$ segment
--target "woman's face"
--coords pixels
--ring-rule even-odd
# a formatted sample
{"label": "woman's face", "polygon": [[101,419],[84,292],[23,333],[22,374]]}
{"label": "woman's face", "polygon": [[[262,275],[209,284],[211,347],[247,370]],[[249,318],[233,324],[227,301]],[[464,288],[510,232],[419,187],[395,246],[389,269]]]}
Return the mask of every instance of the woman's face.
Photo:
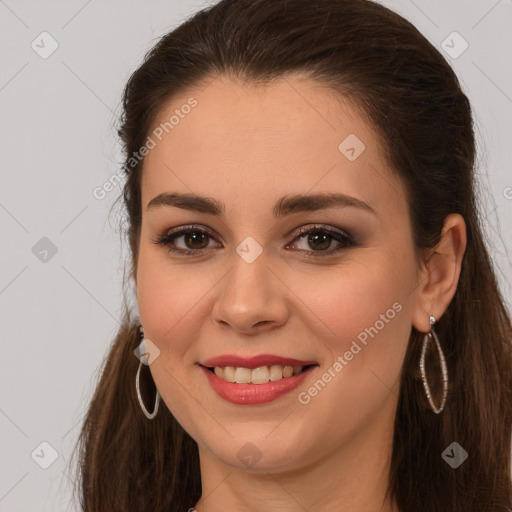
{"label": "woman's face", "polygon": [[[237,467],[281,471],[302,467],[326,458],[390,447],[401,369],[416,305],[417,268],[405,191],[399,179],[390,171],[371,125],[320,85],[295,78],[281,79],[261,89],[219,77],[205,87],[174,98],[160,113],[152,129],[142,176],[142,224],[136,276],[139,311],[145,334],[161,351],[149,368],[163,400],[186,431],[198,442],[201,454]],[[301,366],[298,361],[315,364],[296,376],[279,378],[287,366]],[[209,360],[222,356],[217,366],[241,367],[211,373]],[[230,361],[227,356],[250,358],[263,355],[258,361]],[[312,197],[337,194],[338,201]],[[172,231],[175,237],[154,243]]]}

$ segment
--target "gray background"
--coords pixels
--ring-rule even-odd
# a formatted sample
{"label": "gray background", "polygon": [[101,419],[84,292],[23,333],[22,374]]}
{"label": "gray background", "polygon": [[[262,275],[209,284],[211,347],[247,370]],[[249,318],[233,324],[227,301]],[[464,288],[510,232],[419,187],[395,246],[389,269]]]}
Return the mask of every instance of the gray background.
{"label": "gray background", "polygon": [[[121,309],[122,265],[127,256],[126,246],[120,245],[115,216],[108,222],[108,211],[121,190],[117,187],[100,201],[93,196],[94,187],[102,186],[117,170],[121,159],[114,129],[123,85],[157,38],[208,3],[190,0],[142,1],[28,1],[0,0],[0,143],[1,150],[0,223],[0,314],[4,355],[0,360],[0,512],[72,510],[67,464],[85,408],[93,390],[102,359],[117,328]],[[458,57],[445,55],[458,74],[475,110],[479,151],[479,173],[482,189],[482,206],[501,285],[510,307],[512,295],[510,279],[512,238],[512,136],[512,4],[511,0],[405,1],[383,2],[411,20],[439,49],[445,40],[453,53],[462,49],[460,37],[446,38],[456,30],[470,47]],[[31,46],[33,40],[39,53],[51,49],[50,36],[39,36],[45,30],[60,46],[45,60]],[[52,449],[59,457],[53,462]]]}

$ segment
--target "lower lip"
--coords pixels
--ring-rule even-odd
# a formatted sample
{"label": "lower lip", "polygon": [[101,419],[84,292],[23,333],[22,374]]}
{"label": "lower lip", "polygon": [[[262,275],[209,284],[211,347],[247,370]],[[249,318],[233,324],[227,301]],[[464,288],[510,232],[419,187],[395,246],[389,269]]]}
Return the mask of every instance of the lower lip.
{"label": "lower lip", "polygon": [[299,374],[291,377],[281,379],[277,381],[270,381],[265,384],[241,384],[228,382],[220,378],[204,366],[200,366],[214,391],[222,398],[231,403],[243,405],[253,405],[271,402],[297,388],[317,366],[311,366]]}

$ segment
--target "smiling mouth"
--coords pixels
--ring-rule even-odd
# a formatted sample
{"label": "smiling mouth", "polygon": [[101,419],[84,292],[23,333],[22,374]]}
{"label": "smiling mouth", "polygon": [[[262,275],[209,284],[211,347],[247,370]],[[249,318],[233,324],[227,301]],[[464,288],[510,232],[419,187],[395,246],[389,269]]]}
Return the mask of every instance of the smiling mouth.
{"label": "smiling mouth", "polygon": [[290,378],[300,374],[312,367],[318,366],[318,364],[311,364],[303,366],[279,365],[273,365],[263,366],[251,369],[242,367],[226,366],[204,367],[208,370],[224,381],[232,383],[245,384],[264,384]]}

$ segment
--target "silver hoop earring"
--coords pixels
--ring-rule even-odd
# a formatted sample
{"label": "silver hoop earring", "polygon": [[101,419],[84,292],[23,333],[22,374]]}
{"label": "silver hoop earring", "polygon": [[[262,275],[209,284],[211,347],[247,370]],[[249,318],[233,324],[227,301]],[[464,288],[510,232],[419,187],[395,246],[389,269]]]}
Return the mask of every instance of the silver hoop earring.
{"label": "silver hoop earring", "polygon": [[[430,315],[430,321],[431,329],[429,333],[426,333],[424,337],[420,361],[420,367],[424,389],[431,408],[435,414],[439,414],[444,408],[446,400],[448,387],[448,373],[445,359],[438,337],[434,329],[434,325],[436,321],[434,316]],[[437,408],[433,401],[430,388],[426,377],[425,364],[425,360],[428,342],[433,339],[437,347],[442,372],[443,386],[443,390],[441,404]]]}
{"label": "silver hoop earring", "polygon": [[[153,413],[149,413],[144,405],[140,391],[140,387],[139,383],[141,366],[142,366],[144,358],[144,364],[148,365],[149,354],[146,353],[142,355],[141,354],[139,366],[136,375],[136,388],[138,400],[142,410],[146,417],[151,420],[155,417],[158,411],[160,399],[159,393],[157,388],[156,393],[155,404]],[[140,330],[142,340],[144,336],[143,328],[141,325]]]}

